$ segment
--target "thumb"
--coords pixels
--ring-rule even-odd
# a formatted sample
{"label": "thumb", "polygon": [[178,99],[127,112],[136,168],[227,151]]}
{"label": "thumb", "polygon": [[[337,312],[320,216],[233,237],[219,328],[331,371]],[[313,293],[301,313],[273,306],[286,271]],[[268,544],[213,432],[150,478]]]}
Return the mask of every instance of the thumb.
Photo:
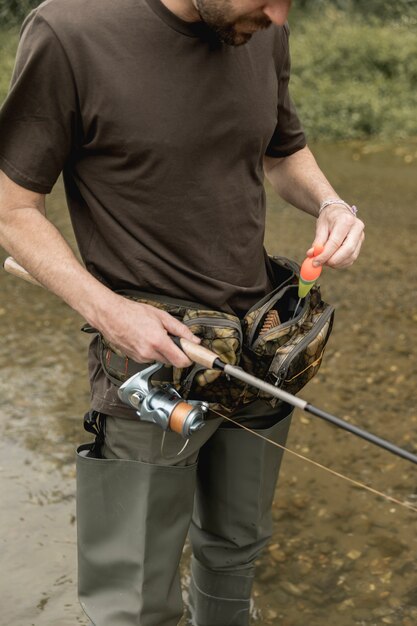
{"label": "thumb", "polygon": [[315,237],[313,242],[311,246],[307,251],[307,256],[311,258],[314,254],[315,247],[323,248],[327,241],[329,237],[329,229],[327,224],[317,222]]}

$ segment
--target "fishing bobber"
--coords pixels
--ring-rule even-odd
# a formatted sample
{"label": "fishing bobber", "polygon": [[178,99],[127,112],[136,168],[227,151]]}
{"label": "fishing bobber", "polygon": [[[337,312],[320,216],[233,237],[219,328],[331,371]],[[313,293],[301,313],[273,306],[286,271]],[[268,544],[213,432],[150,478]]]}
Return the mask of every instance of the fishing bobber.
{"label": "fishing bobber", "polygon": [[298,297],[301,299],[305,297],[319,277],[322,271],[322,266],[313,266],[313,259],[324,251],[324,246],[320,245],[316,245],[314,248],[312,257],[307,257],[301,265],[298,289]]}

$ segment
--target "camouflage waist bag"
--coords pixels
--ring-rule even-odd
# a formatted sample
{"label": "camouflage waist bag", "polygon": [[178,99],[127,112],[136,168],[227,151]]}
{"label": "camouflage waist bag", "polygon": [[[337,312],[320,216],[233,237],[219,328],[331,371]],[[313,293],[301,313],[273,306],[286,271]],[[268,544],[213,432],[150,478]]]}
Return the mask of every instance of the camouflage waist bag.
{"label": "camouflage waist bag", "polygon": [[[303,301],[294,319],[293,314],[298,301],[298,264],[283,257],[270,257],[274,274],[274,290],[249,310],[242,320],[233,315],[214,310],[192,302],[131,290],[119,291],[121,295],[166,311],[186,324],[192,332],[201,338],[202,344],[217,353],[224,362],[241,366],[247,371],[293,394],[298,392],[318,371],[333,324],[334,308],[321,300],[319,287],[314,286]],[[278,401],[265,396],[259,391],[235,380],[229,380],[216,370],[209,370],[196,364],[187,369],[163,368],[159,381],[173,383],[183,398],[206,400],[214,407],[229,413],[261,396],[273,406]],[[114,384],[119,385],[132,375],[150,364],[139,364],[114,350],[101,335],[101,360],[104,371]]]}

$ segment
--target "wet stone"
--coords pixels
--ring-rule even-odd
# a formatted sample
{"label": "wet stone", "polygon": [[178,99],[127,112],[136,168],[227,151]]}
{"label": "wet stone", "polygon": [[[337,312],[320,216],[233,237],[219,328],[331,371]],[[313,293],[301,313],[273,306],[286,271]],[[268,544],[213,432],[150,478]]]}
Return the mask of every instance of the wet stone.
{"label": "wet stone", "polygon": [[276,572],[275,568],[267,566],[263,571],[259,573],[258,578],[258,580],[262,582],[266,582],[275,578],[276,576]]}
{"label": "wet stone", "polygon": [[276,562],[281,563],[286,561],[287,559],[286,553],[281,550],[276,549],[270,552],[272,559]]}
{"label": "wet stone", "polygon": [[303,591],[300,586],[298,586],[288,581],[282,581],[280,584],[281,588],[285,591],[291,595],[296,597],[300,597],[303,595]]}
{"label": "wet stone", "polygon": [[329,604],[329,600],[328,596],[322,593],[316,593],[312,596],[311,601],[312,603],[317,606],[326,606]]}
{"label": "wet stone", "polygon": [[407,546],[405,544],[391,536],[387,536],[375,536],[371,539],[370,544],[378,549],[384,556],[391,557],[396,557],[400,556]]}
{"label": "wet stone", "polygon": [[392,615],[395,611],[391,608],[387,607],[378,607],[372,611],[372,614],[376,617],[384,617]]}
{"label": "wet stone", "polygon": [[347,557],[352,560],[356,560],[360,558],[362,556],[362,552],[361,552],[358,550],[352,550],[347,553]]}
{"label": "wet stone", "polygon": [[320,545],[320,552],[323,554],[327,555],[331,553],[333,549],[333,546],[327,543],[324,543]]}
{"label": "wet stone", "polygon": [[410,610],[410,614],[417,618],[417,608],[413,608],[417,605],[417,587],[415,587],[408,592],[407,597],[408,603],[414,607]]}
{"label": "wet stone", "polygon": [[273,620],[277,618],[278,616],[278,612],[272,609],[267,609],[265,616],[267,620]]}
{"label": "wet stone", "polygon": [[384,584],[389,584],[392,578],[393,572],[391,571],[387,571],[386,573],[379,577],[380,582]]}
{"label": "wet stone", "polygon": [[403,603],[400,599],[395,597],[392,597],[388,599],[388,603],[391,608],[396,609],[400,608],[401,607]]}
{"label": "wet stone", "polygon": [[306,495],[298,494],[293,497],[291,502],[292,504],[296,509],[303,510],[307,508],[309,504],[310,498],[309,499]]}
{"label": "wet stone", "polygon": [[337,577],[332,573],[327,573],[323,575],[321,574],[316,574],[313,584],[315,588],[322,590],[327,592],[335,586],[337,581]]}
{"label": "wet stone", "polygon": [[354,602],[352,598],[348,598],[343,601],[337,606],[337,611],[343,613],[349,611],[355,606]]}
{"label": "wet stone", "polygon": [[343,568],[344,562],[342,559],[338,558],[334,558],[331,563],[334,570],[338,572],[339,571]]}
{"label": "wet stone", "polygon": [[274,604],[275,606],[284,607],[287,605],[290,600],[288,594],[286,593],[282,590],[278,588],[274,588],[274,590],[271,595],[271,604]]}
{"label": "wet stone", "polygon": [[361,594],[355,597],[355,601],[357,606],[361,608],[366,609],[369,611],[372,609],[378,609],[379,605],[380,605],[380,601],[375,595],[371,593]]}
{"label": "wet stone", "polygon": [[298,571],[299,571],[301,575],[306,575],[310,573],[313,567],[313,565],[311,562],[305,561],[301,561],[298,565]]}
{"label": "wet stone", "polygon": [[364,515],[359,515],[361,516],[356,516],[352,518],[351,523],[352,531],[355,535],[359,533],[362,534],[367,534],[372,526],[371,522],[368,517]]}
{"label": "wet stone", "polygon": [[375,559],[371,562],[370,567],[370,571],[372,575],[381,575],[386,572],[387,567],[385,563],[381,560],[379,559]]}

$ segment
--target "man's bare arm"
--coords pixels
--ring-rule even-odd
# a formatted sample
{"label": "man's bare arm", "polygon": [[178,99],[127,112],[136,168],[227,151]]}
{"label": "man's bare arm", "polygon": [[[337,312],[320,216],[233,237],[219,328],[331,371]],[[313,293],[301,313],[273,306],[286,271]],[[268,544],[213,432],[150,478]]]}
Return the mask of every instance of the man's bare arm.
{"label": "man's bare arm", "polygon": [[128,300],[114,293],[96,279],[81,265],[60,233],[45,215],[45,197],[19,186],[0,170],[0,244],[33,276],[43,285],[62,299],[85,318],[89,323],[103,333],[109,341],[138,362],[146,362],[157,360],[171,363],[180,367],[187,366],[191,363],[169,338],[168,332],[191,340],[196,340],[187,327],[168,314],[153,307]]}
{"label": "man's bare arm", "polygon": [[[318,216],[320,204],[327,199],[341,199],[320,169],[309,148],[305,148],[285,158],[276,159],[268,157],[264,157],[264,166],[265,174],[276,192],[285,200],[314,217]],[[359,254],[364,237],[364,224],[345,207],[336,203],[328,206],[322,210],[316,224],[316,232],[313,245],[320,243],[325,246],[323,253],[315,258],[315,262],[337,268],[348,267],[355,261]],[[312,247],[308,252],[312,255]]]}

